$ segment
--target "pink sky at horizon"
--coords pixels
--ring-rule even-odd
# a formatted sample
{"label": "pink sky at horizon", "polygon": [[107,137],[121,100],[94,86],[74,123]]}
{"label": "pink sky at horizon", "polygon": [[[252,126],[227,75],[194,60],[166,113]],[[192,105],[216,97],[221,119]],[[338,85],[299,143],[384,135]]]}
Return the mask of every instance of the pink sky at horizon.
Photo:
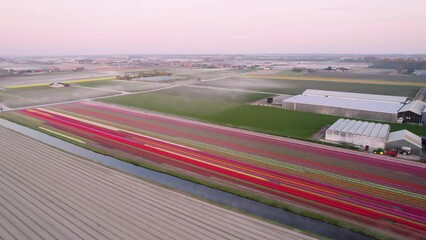
{"label": "pink sky at horizon", "polygon": [[223,54],[230,53],[241,54],[330,53],[388,54],[395,53],[426,54],[426,0],[262,0],[159,0],[155,1],[133,0],[71,0],[0,0],[0,55],[136,54]]}

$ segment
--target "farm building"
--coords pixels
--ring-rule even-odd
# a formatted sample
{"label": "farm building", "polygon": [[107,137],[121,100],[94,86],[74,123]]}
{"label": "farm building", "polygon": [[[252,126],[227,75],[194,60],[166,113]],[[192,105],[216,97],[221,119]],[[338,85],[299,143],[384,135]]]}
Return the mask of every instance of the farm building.
{"label": "farm building", "polygon": [[393,148],[400,149],[403,147],[410,147],[412,151],[412,154],[419,155],[421,151],[422,147],[422,138],[412,133],[407,130],[402,130],[394,132],[390,133],[386,142],[386,147],[389,148]]}
{"label": "farm building", "polygon": [[404,105],[407,100],[407,97],[380,95],[344,92],[315,90],[308,89],[301,94],[284,100],[282,104],[283,108],[298,111],[322,113],[322,114],[342,116],[384,121],[391,122],[396,122],[398,112]]}
{"label": "farm building", "polygon": [[426,108],[425,108],[422,113],[422,118],[421,122],[424,124],[426,124]]}
{"label": "farm building", "polygon": [[326,130],[326,134],[325,138],[326,140],[350,144],[364,147],[368,146],[372,148],[384,148],[385,146],[386,140],[389,134],[390,128],[389,124],[373,123],[353,120],[345,119],[341,118]]}
{"label": "farm building", "polygon": [[70,85],[66,83],[54,82],[55,83],[51,83],[50,82],[49,87],[54,88],[58,88],[69,87]]}
{"label": "farm building", "polygon": [[424,111],[426,107],[426,103],[422,101],[418,100],[414,100],[403,106],[398,112],[397,116],[399,121],[403,123],[416,123],[414,124],[422,123],[422,116]]}

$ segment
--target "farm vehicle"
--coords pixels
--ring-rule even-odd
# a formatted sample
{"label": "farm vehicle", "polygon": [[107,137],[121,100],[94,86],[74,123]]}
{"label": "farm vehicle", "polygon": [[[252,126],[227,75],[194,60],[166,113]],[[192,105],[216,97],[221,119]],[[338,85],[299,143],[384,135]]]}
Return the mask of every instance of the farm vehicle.
{"label": "farm vehicle", "polygon": [[402,147],[399,151],[400,154],[406,155],[410,155],[411,153],[411,148],[409,147]]}
{"label": "farm vehicle", "polygon": [[376,148],[378,149],[374,149],[373,152],[374,154],[385,155],[393,156],[394,157],[398,155],[398,151],[394,149],[390,149]]}

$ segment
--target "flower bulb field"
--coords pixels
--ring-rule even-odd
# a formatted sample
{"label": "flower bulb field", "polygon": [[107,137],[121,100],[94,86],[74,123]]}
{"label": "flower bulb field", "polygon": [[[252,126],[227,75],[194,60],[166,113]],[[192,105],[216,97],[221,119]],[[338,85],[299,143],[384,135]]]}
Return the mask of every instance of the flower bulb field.
{"label": "flower bulb field", "polygon": [[100,148],[109,153],[174,171],[184,175],[195,176],[203,181],[212,182],[255,195],[311,211],[331,219],[335,219],[387,235],[419,239],[426,237],[426,165],[419,163],[409,162],[316,144],[197,122],[174,117],[154,114],[96,102],[79,102],[52,107],[19,110],[19,117],[38,121],[42,127],[65,138],[73,139],[92,148]]}

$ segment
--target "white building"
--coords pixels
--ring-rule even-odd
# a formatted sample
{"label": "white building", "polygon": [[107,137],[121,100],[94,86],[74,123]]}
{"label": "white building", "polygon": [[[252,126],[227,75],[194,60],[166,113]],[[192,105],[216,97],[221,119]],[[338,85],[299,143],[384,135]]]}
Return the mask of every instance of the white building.
{"label": "white building", "polygon": [[347,92],[328,91],[308,89],[299,95],[283,100],[283,108],[291,110],[309,112],[313,112],[330,115],[335,115],[339,116],[369,119],[391,122],[396,122],[398,112],[404,105],[407,100],[407,97],[380,95],[355,93]]}
{"label": "white building", "polygon": [[422,138],[414,134],[407,130],[401,130],[394,132],[390,133],[388,138],[386,142],[386,147],[389,148],[395,148],[400,149],[403,147],[410,147],[412,151],[412,153],[417,155],[420,154],[422,147]]}
{"label": "white building", "polygon": [[69,87],[70,85],[65,83],[55,82],[54,83],[50,83],[49,86],[49,87],[54,88],[58,88]]}
{"label": "white building", "polygon": [[341,118],[326,130],[326,134],[325,139],[331,141],[349,144],[363,147],[368,146],[371,148],[384,148],[388,136],[390,131],[390,127],[388,124],[374,123],[353,120],[345,119]]}

